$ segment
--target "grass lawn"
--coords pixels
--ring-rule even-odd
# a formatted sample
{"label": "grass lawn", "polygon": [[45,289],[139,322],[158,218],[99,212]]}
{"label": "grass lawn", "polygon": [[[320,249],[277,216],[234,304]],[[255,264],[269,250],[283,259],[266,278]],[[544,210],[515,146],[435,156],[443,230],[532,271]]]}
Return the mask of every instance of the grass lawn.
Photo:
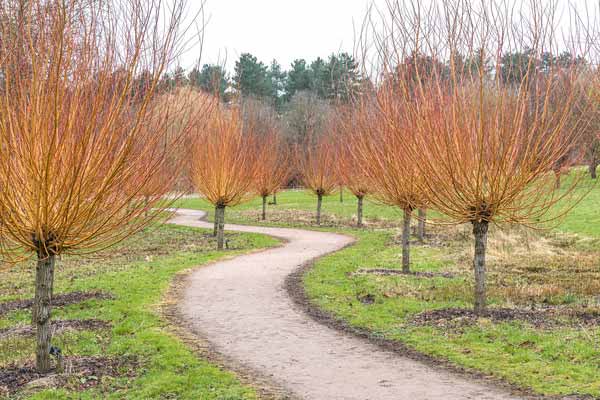
{"label": "grass lawn", "polygon": [[[510,317],[493,314],[485,318],[476,318],[468,313],[472,303],[473,282],[471,268],[473,244],[469,226],[449,227],[429,227],[430,234],[425,244],[413,243],[412,255],[413,270],[434,273],[430,276],[383,275],[368,271],[374,269],[399,270],[401,251],[398,226],[401,212],[390,207],[366,203],[365,217],[370,228],[361,231],[351,228],[356,203],[349,193],[345,195],[344,203],[339,203],[339,196],[327,197],[323,205],[326,229],[353,234],[359,239],[355,245],[317,261],[304,280],[307,295],[316,304],[354,326],[369,330],[375,335],[402,342],[419,351],[467,368],[480,371],[542,394],[555,395],[575,394],[600,396],[600,250],[600,188],[592,188],[589,193],[551,232],[537,232],[516,227],[491,228],[488,256],[488,293],[490,306],[497,310],[509,310]],[[269,206],[267,224],[276,225],[310,226],[316,199],[305,191],[284,191],[278,195],[278,206]],[[227,211],[226,222],[256,223],[262,202],[256,200]],[[209,206],[201,199],[180,200],[180,206],[210,210]],[[583,181],[579,192],[589,191],[589,181]]]}
{"label": "grass lawn", "polygon": [[[296,190],[286,190],[277,194],[277,205],[267,205],[267,216],[269,225],[286,225],[290,223],[297,225],[311,225],[314,220],[314,216],[317,205],[317,197],[305,190],[300,189]],[[357,206],[356,199],[350,192],[344,190],[343,202],[340,202],[339,192],[323,198],[323,226],[337,226],[351,223],[352,219],[356,217]],[[262,205],[262,198],[255,198],[250,201],[235,207],[226,209],[226,223],[255,223],[259,221]],[[364,218],[374,224],[398,224],[401,219],[402,213],[395,208],[379,204],[366,198],[364,208]],[[201,198],[186,198],[178,201],[175,206],[183,208],[200,209],[208,212],[211,220],[214,213],[213,206]],[[269,198],[270,203],[273,198]]]}
{"label": "grass lawn", "polygon": [[[600,186],[590,179],[583,179],[580,183],[578,191],[588,193],[581,200],[561,221],[557,229],[600,239]],[[595,249],[600,251],[600,246]]]}
{"label": "grass lawn", "polygon": [[[101,319],[110,325],[99,330],[68,330],[55,336],[53,344],[61,348],[66,357],[107,357],[111,360],[135,360],[134,364],[120,366],[120,373],[113,377],[86,376],[69,381],[63,388],[30,392],[26,390],[11,394],[12,398],[53,399],[147,399],[151,398],[204,399],[256,399],[256,393],[253,389],[242,385],[231,373],[222,370],[200,359],[169,331],[167,324],[160,316],[158,306],[171,281],[178,272],[225,257],[275,245],[277,240],[260,235],[246,234],[230,234],[230,246],[234,248],[226,252],[214,252],[215,242],[203,230],[171,226],[161,226],[137,235],[110,251],[105,251],[91,259],[64,257],[58,264],[55,283],[55,293],[99,291],[111,294],[114,298],[102,300],[92,299],[53,310],[53,319]],[[0,282],[0,303],[9,300],[31,298],[33,294],[33,263],[25,263],[3,272],[3,278]],[[0,369],[32,360],[34,351],[34,337],[18,335],[4,337],[0,334]],[[0,316],[0,329],[30,324],[30,310],[16,310]]]}
{"label": "grass lawn", "polygon": [[[542,246],[539,252],[529,253],[513,239],[496,239],[494,244],[505,249],[490,250],[488,269],[488,291],[490,306],[500,308],[515,308],[530,311],[532,315],[505,321],[492,318],[471,318],[461,315],[456,317],[428,312],[435,310],[471,308],[473,285],[470,270],[469,242],[459,232],[447,248],[434,245],[415,246],[412,253],[414,271],[449,272],[453,277],[386,276],[356,272],[375,268],[396,269],[400,263],[398,241],[390,232],[364,232],[356,245],[318,261],[305,278],[305,285],[309,299],[354,326],[366,329],[379,336],[404,342],[418,351],[445,359],[464,367],[475,369],[544,394],[583,394],[600,395],[600,331],[599,327],[600,259],[597,254],[573,252],[563,247],[545,243],[543,239],[529,239],[532,247]],[[587,324],[570,316],[582,310],[596,320]],[[500,236],[496,231],[491,237]]]}
{"label": "grass lawn", "polygon": [[[580,182],[574,197],[582,200],[570,212],[560,218],[556,223],[555,230],[570,232],[600,239],[600,187],[593,181],[584,177]],[[276,226],[280,225],[311,226],[314,222],[314,217],[318,199],[309,191],[301,189],[293,190],[285,190],[277,194],[277,205],[269,204],[267,210],[267,221],[261,224]],[[345,190],[342,203],[338,192],[324,198],[322,207],[323,217],[322,227],[351,227],[355,221],[357,208],[356,198],[349,191]],[[401,227],[402,219],[402,212],[398,208],[385,205],[367,197],[364,206],[364,216],[367,226],[374,228],[392,228]],[[238,206],[226,208],[226,222],[233,223],[252,224],[261,223],[260,218],[262,203],[262,198],[255,198]],[[178,207],[203,210],[208,212],[208,219],[212,220],[214,212],[212,205],[203,199],[198,197],[179,199],[174,206]],[[563,178],[563,187],[568,187],[570,178]],[[431,216],[440,217],[436,212],[430,212]]]}

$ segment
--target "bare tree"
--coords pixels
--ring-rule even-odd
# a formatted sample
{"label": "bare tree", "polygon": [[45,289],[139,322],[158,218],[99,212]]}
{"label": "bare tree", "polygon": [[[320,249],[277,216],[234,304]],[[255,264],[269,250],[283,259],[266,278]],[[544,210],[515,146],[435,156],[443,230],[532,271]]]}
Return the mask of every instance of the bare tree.
{"label": "bare tree", "polygon": [[254,151],[256,155],[256,173],[254,185],[254,189],[262,199],[262,210],[261,219],[266,221],[267,198],[275,193],[286,183],[290,176],[291,162],[289,147],[282,134],[282,128],[278,116],[273,108],[259,101],[246,99],[243,104],[244,122],[244,130],[251,134],[255,135],[257,148],[248,151]]}
{"label": "bare tree", "polygon": [[305,187],[313,192],[317,197],[317,204],[316,221],[317,225],[321,224],[322,197],[331,195],[337,186],[339,181],[336,172],[337,159],[336,158],[337,153],[331,132],[333,129],[332,127],[319,135],[309,134],[303,147],[297,146],[297,164]]}
{"label": "bare tree", "polygon": [[330,117],[331,111],[331,107],[327,101],[323,100],[311,92],[303,91],[295,94],[290,101],[286,111],[283,116],[283,121],[285,125],[284,132],[290,144],[301,144],[305,143],[308,137],[315,134],[315,132],[321,132]]}
{"label": "bare tree", "polygon": [[402,270],[406,273],[410,272],[410,246],[411,222],[413,211],[424,206],[427,202],[422,181],[423,176],[409,152],[416,145],[414,133],[417,128],[417,121],[408,109],[411,99],[406,95],[404,104],[398,97],[403,95],[397,84],[387,80],[380,88],[373,98],[365,98],[355,103],[356,111],[351,123],[355,126],[352,137],[350,153],[354,165],[359,168],[369,184],[374,196],[383,203],[398,207],[403,211],[402,248]]}
{"label": "bare tree", "polygon": [[256,177],[257,157],[256,151],[257,147],[255,133],[244,128],[242,112],[237,105],[232,108],[216,110],[207,122],[196,125],[195,136],[195,142],[193,146],[192,175],[195,187],[215,208],[215,219],[217,242],[217,248],[222,251],[225,242],[224,229],[225,211],[226,207],[235,206],[250,198]]}
{"label": "bare tree", "polygon": [[[167,204],[161,199],[172,187],[176,175],[154,179],[171,159],[170,152],[181,144],[185,127],[171,131],[171,116],[179,112],[175,106],[155,112],[152,105],[159,79],[181,47],[185,2],[177,0],[167,5],[160,1],[125,0],[117,3],[102,0],[90,1],[37,1],[0,3],[0,56],[2,60],[2,84],[0,100],[0,139],[4,157],[0,157],[0,181],[7,190],[0,191],[0,234],[3,257],[10,258],[33,255],[37,256],[34,315],[37,332],[36,365],[38,371],[46,372],[51,368],[50,351],[51,336],[50,323],[56,257],[63,254],[89,254],[121,241],[161,216]],[[149,72],[145,90],[133,90],[134,75],[141,70]]]}
{"label": "bare tree", "polygon": [[365,127],[361,123],[361,109],[356,110],[353,106],[341,106],[336,109],[334,122],[335,134],[335,142],[337,175],[342,188],[345,187],[350,190],[357,200],[357,227],[363,227],[363,207],[364,199],[371,191],[372,182],[369,181],[368,175],[363,169],[363,165],[357,163],[357,159],[356,154],[359,150],[359,142],[364,132],[361,130]]}
{"label": "bare tree", "polygon": [[[396,109],[402,110],[402,121],[409,121],[413,135],[405,151],[422,177],[420,184],[430,204],[451,222],[472,224],[475,244],[473,265],[475,280],[475,312],[482,313],[486,306],[485,273],[485,258],[489,223],[504,222],[531,225],[550,220],[573,205],[566,197],[572,195],[578,178],[571,180],[568,187],[556,192],[553,172],[561,159],[570,155],[586,124],[587,112],[581,113],[582,118],[570,119],[578,97],[576,85],[581,72],[575,62],[559,63],[551,61],[541,70],[536,62],[545,54],[555,54],[558,47],[572,45],[573,62],[578,56],[575,44],[582,50],[586,38],[574,40],[570,43],[558,43],[555,5],[536,0],[530,0],[526,4],[498,1],[473,4],[458,0],[445,0],[427,7],[415,1],[406,3],[390,2],[383,34],[377,31],[376,48],[383,74],[388,77],[407,55],[420,54],[435,59],[446,59],[445,68],[437,69],[424,80],[418,63],[415,80],[399,79],[392,89],[391,101],[379,102],[378,109],[391,126],[396,127],[397,116]],[[519,80],[508,80],[499,71],[517,67],[502,64],[502,55],[516,49],[525,49],[534,56],[528,58],[527,67],[519,69]],[[565,206],[561,211],[554,208],[558,204]],[[466,69],[464,60],[473,60]],[[572,29],[574,34],[585,30]],[[375,164],[383,159],[377,156]]]}

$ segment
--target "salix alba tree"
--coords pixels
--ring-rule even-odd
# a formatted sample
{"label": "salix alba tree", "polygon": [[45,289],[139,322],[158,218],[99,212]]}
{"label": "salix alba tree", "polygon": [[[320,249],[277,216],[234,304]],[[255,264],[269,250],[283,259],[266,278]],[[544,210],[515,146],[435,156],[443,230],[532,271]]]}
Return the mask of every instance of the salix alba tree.
{"label": "salix alba tree", "polygon": [[339,180],[336,173],[337,169],[337,153],[332,133],[334,129],[330,120],[318,133],[312,132],[308,134],[302,147],[298,147],[296,156],[297,168],[301,175],[302,182],[304,186],[317,196],[317,200],[316,221],[317,225],[321,224],[322,197],[331,195],[339,184]]}
{"label": "salix alba tree", "polygon": [[276,199],[276,193],[284,185],[290,177],[290,155],[289,146],[282,133],[282,125],[279,117],[272,107],[255,99],[244,99],[242,104],[244,119],[244,130],[250,135],[254,135],[256,148],[247,150],[255,152],[256,172],[255,181],[253,186],[255,191],[262,199],[262,207],[261,220],[266,220],[266,212],[269,195]]}
{"label": "salix alba tree", "polygon": [[363,170],[362,165],[355,164],[356,158],[354,155],[358,150],[356,147],[357,141],[361,137],[360,111],[355,111],[354,107],[348,106],[338,108],[334,124],[335,124],[336,164],[336,171],[341,188],[346,188],[357,198],[357,227],[363,227],[363,209],[365,197],[371,192],[369,180],[367,175]]}
{"label": "salix alba tree", "polygon": [[[172,113],[169,117],[170,122],[167,128],[166,138],[172,138],[178,135],[182,138],[182,145],[178,146],[169,153],[168,160],[160,171],[152,178],[152,182],[165,182],[172,174],[178,178],[171,189],[172,197],[182,193],[186,193],[194,191],[192,164],[191,160],[194,154],[194,146],[197,142],[197,134],[208,122],[212,116],[213,111],[218,110],[219,104],[218,98],[206,92],[187,86],[181,86],[161,94],[153,101],[151,115],[158,116],[165,112]],[[149,129],[152,129],[152,119],[147,119]],[[179,132],[185,132],[184,136]]]}
{"label": "salix alba tree", "polygon": [[230,207],[238,205],[251,197],[256,176],[256,144],[255,133],[244,128],[242,112],[237,105],[230,108],[223,107],[211,113],[211,118],[196,125],[191,164],[191,173],[195,188],[209,202],[215,207],[215,221],[217,241],[217,248],[221,251],[224,247],[224,224],[226,207]]}
{"label": "salix alba tree", "polygon": [[[543,69],[537,64],[544,54],[559,54],[563,47],[572,45],[563,40],[553,18],[556,14],[555,4],[536,0],[520,3],[493,1],[474,4],[457,0],[446,0],[427,10],[415,3],[406,7],[397,3],[391,6],[390,38],[379,41],[379,49],[386,66],[393,65],[396,55],[418,52],[440,58],[445,54],[447,67],[425,83],[419,83],[407,112],[414,121],[414,140],[408,152],[423,177],[421,183],[430,203],[452,223],[471,223],[475,245],[473,267],[475,280],[474,307],[476,314],[486,310],[485,261],[488,227],[494,223],[537,225],[554,217],[561,212],[556,206],[573,206],[566,197],[571,195],[578,179],[571,179],[568,187],[556,191],[554,174],[555,166],[564,158],[569,156],[587,124],[585,111],[577,121],[571,115],[578,98],[577,83],[581,71],[576,62],[548,62]],[[524,69],[502,64],[502,54],[511,53],[516,49],[526,49],[530,56]],[[576,61],[577,49],[573,48],[570,53]],[[581,46],[585,38],[578,38],[574,42]],[[572,35],[583,30],[571,29]],[[519,79],[506,79],[517,74]]]}
{"label": "salix alba tree", "polygon": [[[419,87],[434,79],[437,76],[444,73],[445,66],[437,57],[424,55],[417,51],[413,51],[405,56],[398,65],[396,65],[393,71],[385,76],[383,84],[384,90],[380,92],[378,98],[382,100],[381,95],[388,96],[402,96],[392,102],[384,98],[384,106],[391,110],[390,107],[394,102],[404,103],[404,107],[409,109],[415,105],[418,94]],[[427,215],[426,202],[423,202],[418,209],[416,232],[419,241],[423,242],[425,238],[426,221]],[[384,112],[385,117],[393,116],[395,112]],[[391,121],[393,125],[395,121]],[[425,196],[421,196],[423,200]]]}
{"label": "salix alba tree", "polygon": [[383,203],[400,208],[403,213],[402,238],[402,270],[406,273],[410,273],[410,248],[411,220],[414,211],[425,206],[426,202],[422,181],[423,177],[420,171],[409,154],[413,142],[417,121],[413,118],[408,105],[411,98],[397,79],[385,81],[373,97],[364,98],[356,102],[354,116],[352,123],[355,128],[348,143],[351,147],[348,153],[353,160],[354,168],[359,168],[364,180],[369,183],[374,197]]}
{"label": "salix alba tree", "polygon": [[[152,116],[150,111],[158,80],[172,58],[180,51],[185,5],[182,1],[170,2],[168,7],[160,1],[128,0],[118,1],[50,1],[33,0],[21,2],[0,2],[0,53],[2,76],[0,92],[0,140],[3,154],[0,158],[0,178],[4,189],[0,191],[0,235],[3,256],[20,258],[31,255],[37,258],[34,313],[37,332],[36,365],[38,371],[47,372],[51,367],[50,352],[51,336],[50,321],[56,257],[65,254],[89,254],[123,240],[160,216],[165,204],[160,201],[176,176],[157,182],[152,179],[167,161],[170,150],[180,142],[180,132],[167,133],[171,113],[166,110]],[[147,88],[143,92],[133,90],[134,75],[143,70],[148,72]]]}
{"label": "salix alba tree", "polygon": [[256,141],[256,173],[254,186],[257,193],[262,199],[262,207],[261,220],[266,220],[266,210],[269,196],[275,196],[277,191],[285,184],[290,175],[290,156],[289,149],[286,142],[278,131],[268,129],[261,132]]}

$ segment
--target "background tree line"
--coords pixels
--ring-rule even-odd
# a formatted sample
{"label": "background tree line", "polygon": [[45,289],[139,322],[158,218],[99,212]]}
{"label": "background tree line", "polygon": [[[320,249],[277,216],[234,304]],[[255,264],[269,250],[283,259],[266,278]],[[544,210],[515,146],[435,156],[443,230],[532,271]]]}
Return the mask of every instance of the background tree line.
{"label": "background tree line", "polygon": [[[332,54],[326,59],[319,57],[311,62],[300,58],[293,61],[286,71],[276,59],[267,64],[248,53],[243,53],[236,62],[232,75],[220,64],[205,64],[187,71],[180,66],[162,76],[159,86],[162,90],[168,91],[180,86],[190,86],[218,96],[226,104],[236,101],[250,103],[249,108],[256,110],[259,103],[263,113],[271,113],[280,130],[290,144],[302,144],[309,133],[319,133],[324,127],[324,122],[330,118],[333,105],[347,104],[354,97],[373,92],[373,84],[359,69],[357,60],[348,53]],[[544,75],[550,65],[566,65],[574,62],[584,68],[589,67],[589,63],[582,57],[573,58],[568,51],[558,55],[547,53],[536,56],[529,47],[504,53],[497,66],[489,59],[475,54],[470,57],[455,55],[454,66],[473,73],[482,69],[488,77],[498,73],[505,82],[518,85],[529,72]],[[413,75],[410,79],[417,79],[412,71],[419,67],[421,81],[431,74],[450,75],[449,61],[419,54],[410,54],[404,61],[402,67],[405,72]],[[600,144],[596,136],[595,126],[590,126],[589,133],[579,147],[585,154],[584,158],[589,167],[592,178],[596,178],[596,168],[600,159]],[[138,78],[140,82],[136,87],[142,87],[148,78],[146,73],[141,73]]]}
{"label": "background tree line", "polygon": [[[238,94],[243,97],[253,97],[259,99],[272,106],[279,112],[283,112],[295,94],[302,92],[309,92],[322,100],[347,102],[352,96],[359,92],[367,81],[359,71],[355,58],[347,53],[333,54],[326,60],[320,57],[310,63],[303,59],[297,59],[291,65],[289,70],[284,70],[277,60],[273,60],[267,65],[249,53],[243,53],[236,62],[232,76],[219,64],[205,64],[201,68],[195,67],[190,72],[178,67],[174,70],[164,74],[160,83],[162,88],[168,90],[180,85],[190,85],[218,95],[226,102],[230,100],[232,94]],[[142,73],[139,79],[144,79]]]}

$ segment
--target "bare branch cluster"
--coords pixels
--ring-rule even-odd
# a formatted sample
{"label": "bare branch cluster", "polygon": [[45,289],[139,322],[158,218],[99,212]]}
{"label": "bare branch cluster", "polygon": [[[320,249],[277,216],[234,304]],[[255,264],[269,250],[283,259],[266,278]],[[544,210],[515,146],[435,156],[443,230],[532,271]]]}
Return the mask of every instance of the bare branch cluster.
{"label": "bare branch cluster", "polygon": [[[0,147],[2,151],[0,162],[0,238],[4,260],[16,255],[38,255],[35,321],[38,326],[37,367],[43,372],[49,368],[49,325],[55,256],[66,253],[88,254],[111,245],[138,231],[160,216],[166,204],[161,201],[177,180],[181,158],[175,155],[185,141],[186,126],[174,127],[172,118],[181,110],[165,102],[157,108],[156,91],[158,80],[180,50],[185,29],[182,23],[186,9],[184,1],[104,0],[41,1],[9,1],[0,3]],[[147,77],[145,90],[137,90],[133,84],[136,76],[143,71]]]}
{"label": "bare branch cluster", "polygon": [[213,205],[221,207],[229,207],[237,205],[246,200],[251,196],[257,171],[256,154],[253,150],[257,146],[255,133],[244,130],[242,115],[239,108],[235,107],[230,109],[220,108],[196,131],[192,164],[192,171],[195,188]]}
{"label": "bare branch cluster", "polygon": [[597,106],[586,99],[584,75],[591,70],[584,60],[589,50],[588,30],[576,25],[568,30],[570,36],[561,36],[557,21],[557,3],[538,0],[524,2],[494,1],[476,3],[462,0],[443,0],[429,3],[388,1],[386,10],[371,14],[365,21],[362,40],[364,56],[374,49],[371,66],[375,65],[379,82],[374,96],[357,100],[352,124],[358,127],[352,143],[355,162],[369,179],[376,197],[407,211],[428,205],[443,214],[446,221],[473,224],[476,243],[474,266],[476,281],[476,311],[485,308],[485,241],[489,223],[503,222],[534,225],[553,219],[574,205],[570,199],[579,180],[573,172],[567,186],[557,190],[556,181],[562,169],[577,162],[582,155],[578,148]]}

